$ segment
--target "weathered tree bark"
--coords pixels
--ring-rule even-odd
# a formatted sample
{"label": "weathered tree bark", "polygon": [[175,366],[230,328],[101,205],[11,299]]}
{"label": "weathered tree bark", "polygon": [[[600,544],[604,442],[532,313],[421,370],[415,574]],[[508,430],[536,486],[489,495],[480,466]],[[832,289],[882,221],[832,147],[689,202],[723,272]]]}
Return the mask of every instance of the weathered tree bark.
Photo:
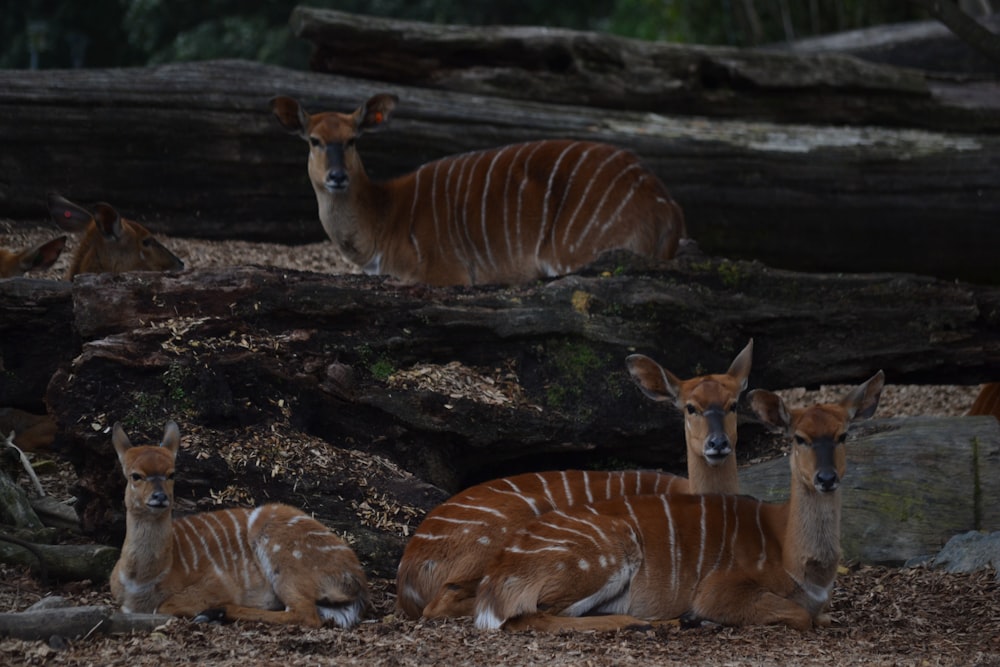
{"label": "weathered tree bark", "polygon": [[[1000,424],[992,417],[917,418],[879,419],[854,426],[847,447],[847,472],[842,483],[843,508],[841,537],[845,559],[871,563],[901,563],[916,556],[935,554],[952,536],[971,530],[996,530],[1000,525],[1000,509],[994,500],[1000,496]],[[769,501],[782,501],[788,498],[789,476],[788,459],[777,459],[742,470],[740,491]]]}
{"label": "weathered tree bark", "polygon": [[95,632],[103,634],[125,634],[133,632],[148,632],[172,620],[173,617],[160,614],[126,614],[117,612],[113,607],[102,605],[67,607],[33,610],[16,613],[0,613],[0,636],[31,641],[47,640],[53,636],[72,638],[86,637]]}
{"label": "weathered tree bark", "polygon": [[[854,56],[872,62],[939,72],[977,74],[1000,73],[1000,64],[980,54],[957,36],[938,20],[883,25],[769,45],[768,48],[796,53],[837,53]],[[979,20],[985,29],[996,32],[1000,29],[1000,13]]]}
{"label": "weathered tree bark", "polygon": [[[717,120],[520,101],[422,89],[232,61],[131,69],[44,71],[0,70],[0,134],[7,138],[0,159],[0,215],[17,220],[46,218],[46,194],[53,189],[84,203],[103,200],[158,231],[187,236],[302,242],[323,239],[314,197],[306,175],[306,145],[273,123],[266,101],[276,93],[299,97],[309,110],[352,110],[375,92],[388,89],[402,98],[390,128],[363,138],[359,144],[373,179],[389,178],[443,155],[531,139],[565,137],[606,141],[634,151],[661,178],[684,209],[690,233],[709,255],[760,260],[774,267],[814,271],[903,271],[981,282],[1000,282],[993,249],[1000,245],[1000,181],[995,176],[1000,136],[970,133],[982,123],[962,117],[955,132]],[[998,129],[1000,116],[995,110],[985,116]],[[668,107],[657,112],[680,113]]]}
{"label": "weathered tree bark", "polygon": [[965,85],[967,100],[981,94],[982,109],[960,104],[950,85],[942,85],[929,75],[915,70],[878,65],[835,54],[808,54],[640,41],[602,33],[538,27],[443,25],[362,15],[302,6],[295,8],[289,21],[295,34],[317,44],[311,63],[314,70],[375,80],[508,98],[606,108],[799,123],[868,125],[883,124],[966,131],[997,130],[996,121],[987,119],[998,107],[996,82]]}
{"label": "weathered tree bark", "polygon": [[33,572],[43,572],[49,577],[62,581],[78,581],[87,580],[102,582],[107,580],[119,556],[119,549],[97,544],[44,544],[32,543],[28,547],[0,539],[0,562],[23,567],[30,567]]}

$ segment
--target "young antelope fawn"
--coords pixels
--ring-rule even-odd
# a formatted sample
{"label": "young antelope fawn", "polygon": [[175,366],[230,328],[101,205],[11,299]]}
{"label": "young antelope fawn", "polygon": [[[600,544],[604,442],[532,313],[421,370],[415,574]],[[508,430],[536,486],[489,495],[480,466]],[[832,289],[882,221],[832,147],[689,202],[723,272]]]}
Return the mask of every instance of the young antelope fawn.
{"label": "young antelope fawn", "polygon": [[60,236],[33,247],[15,252],[0,248],[0,278],[19,277],[32,270],[46,270],[56,262],[64,248],[67,240],[67,236]]}
{"label": "young antelope fawn", "polygon": [[626,360],[631,374],[644,393],[656,400],[672,400],[683,410],[687,448],[688,480],[671,474],[648,471],[607,472],[569,470],[522,474],[479,484],[452,497],[429,513],[407,544],[397,572],[397,608],[411,618],[472,615],[476,591],[486,567],[518,529],[545,512],[627,495],[738,491],[737,467],[732,451],[737,439],[735,405],[747,383],[752,357],[752,340],[732,363],[726,374],[706,375],[682,381],[648,357],[633,355]]}
{"label": "young antelope fawn", "polygon": [[65,232],[84,232],[65,277],[69,280],[79,273],[119,273],[133,271],[154,271],[183,270],[184,263],[152,236],[150,232],[139,223],[122,218],[117,211],[108,204],[98,203],[91,212],[57,195],[51,195],[49,201],[50,216]]}
{"label": "young antelope fawn", "polygon": [[622,249],[665,260],[673,257],[685,232],[683,213],[658,178],[631,153],[606,144],[561,140],[539,141],[453,156],[426,164],[412,173],[384,182],[369,181],[355,142],[363,134],[386,125],[398,101],[394,95],[380,94],[373,96],[352,113],[308,113],[294,98],[274,97],[270,108],[282,127],[309,142],[308,172],[316,195],[322,227],[347,258],[371,274],[387,274],[403,281],[442,285],[522,282],[571,272],[593,261],[605,250]]}
{"label": "young antelope fawn", "polygon": [[114,426],[112,441],[127,481],[125,496],[127,530],[121,556],[111,575],[111,591],[126,613],[156,612],[200,619],[223,613],[227,619],[304,625],[318,628],[327,619],[345,628],[356,624],[370,601],[366,578],[354,552],[336,535],[313,518],[288,505],[270,504],[253,509],[232,509],[202,513],[174,521],[172,515],[175,459],[181,439],[175,422],[168,422],[160,446],[132,446],[119,423]]}
{"label": "young antelope fawn", "polygon": [[486,570],[475,605],[475,624],[480,628],[592,629],[609,630],[685,616],[733,625],[784,624],[803,631],[830,622],[825,613],[840,557],[840,482],[845,470],[844,442],[850,420],[870,417],[876,409],[885,378],[881,371],[835,403],[788,410],[776,394],[758,389],[748,399],[761,419],[793,436],[790,501],[770,505],[749,497],[728,495],[650,495],[625,497],[548,513],[522,528]]}

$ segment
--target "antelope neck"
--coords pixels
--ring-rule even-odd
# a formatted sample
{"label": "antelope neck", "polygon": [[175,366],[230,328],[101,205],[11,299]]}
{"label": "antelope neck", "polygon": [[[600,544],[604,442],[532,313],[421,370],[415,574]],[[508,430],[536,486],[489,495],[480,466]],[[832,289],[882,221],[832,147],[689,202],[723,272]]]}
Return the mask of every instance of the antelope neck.
{"label": "antelope neck", "polygon": [[783,560],[786,571],[810,597],[814,597],[813,591],[818,587],[826,590],[835,577],[840,558],[840,524],[841,502],[840,490],[822,493],[807,487],[800,481],[794,480],[791,487],[791,494],[788,504],[788,515],[783,553]]}

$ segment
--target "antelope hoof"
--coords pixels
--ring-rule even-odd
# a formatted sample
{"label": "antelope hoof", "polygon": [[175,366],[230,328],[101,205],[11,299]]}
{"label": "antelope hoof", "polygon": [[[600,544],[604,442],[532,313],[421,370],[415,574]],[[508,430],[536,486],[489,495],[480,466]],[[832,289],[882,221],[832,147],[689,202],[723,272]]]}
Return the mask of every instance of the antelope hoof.
{"label": "antelope hoof", "polygon": [[718,624],[711,620],[700,617],[692,611],[687,611],[678,618],[679,626],[683,629],[690,629],[710,627],[718,627]]}
{"label": "antelope hoof", "polygon": [[222,608],[206,609],[202,611],[193,618],[193,622],[200,623],[223,623],[226,619],[225,609]]}

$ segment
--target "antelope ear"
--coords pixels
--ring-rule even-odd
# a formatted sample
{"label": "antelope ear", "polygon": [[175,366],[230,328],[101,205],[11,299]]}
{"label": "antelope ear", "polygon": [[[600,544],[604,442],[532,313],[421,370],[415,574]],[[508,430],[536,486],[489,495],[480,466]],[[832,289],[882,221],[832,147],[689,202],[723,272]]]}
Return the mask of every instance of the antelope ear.
{"label": "antelope ear", "polygon": [[94,212],[94,219],[102,233],[106,237],[116,239],[120,239],[123,234],[123,225],[120,215],[113,207],[106,203],[101,202],[95,205]]}
{"label": "antelope ear", "polygon": [[741,391],[745,390],[748,385],[748,377],[751,370],[753,351],[753,339],[751,338],[748,343],[732,362],[726,374],[741,380]]}
{"label": "antelope ear", "polygon": [[640,354],[634,354],[626,357],[626,365],[634,381],[646,396],[655,401],[676,401],[679,394],[679,380],[650,357]]}
{"label": "antelope ear", "polygon": [[48,269],[56,262],[64,248],[67,241],[67,236],[60,236],[44,243],[32,249],[23,255],[19,264],[21,270],[28,271],[36,269],[43,270]]}
{"label": "antelope ear", "polygon": [[355,112],[357,120],[357,129],[358,133],[375,131],[382,128],[388,121],[398,101],[398,97],[390,94],[382,93],[373,96],[361,107]]}
{"label": "antelope ear", "polygon": [[770,391],[762,389],[755,389],[748,394],[747,398],[751,408],[762,422],[771,427],[787,433],[791,426],[791,416],[782,399],[776,394]]}
{"label": "antelope ear", "polygon": [[885,380],[884,372],[880,370],[865,382],[852,390],[839,402],[849,413],[851,419],[866,419],[873,416],[877,408]]}
{"label": "antelope ear", "polygon": [[166,448],[175,456],[179,448],[180,442],[180,435],[178,425],[173,420],[166,422],[163,438],[160,446]]}
{"label": "antelope ear", "polygon": [[55,223],[66,232],[80,232],[84,230],[93,218],[90,212],[78,205],[73,203],[57,194],[50,194],[48,202],[49,213]]}
{"label": "antelope ear", "polygon": [[270,106],[272,113],[279,124],[288,132],[296,134],[308,140],[309,115],[296,99],[285,96],[276,96],[270,100]]}
{"label": "antelope ear", "polygon": [[112,436],[112,443],[123,469],[125,468],[125,454],[132,446],[120,422],[116,422],[113,427]]}

